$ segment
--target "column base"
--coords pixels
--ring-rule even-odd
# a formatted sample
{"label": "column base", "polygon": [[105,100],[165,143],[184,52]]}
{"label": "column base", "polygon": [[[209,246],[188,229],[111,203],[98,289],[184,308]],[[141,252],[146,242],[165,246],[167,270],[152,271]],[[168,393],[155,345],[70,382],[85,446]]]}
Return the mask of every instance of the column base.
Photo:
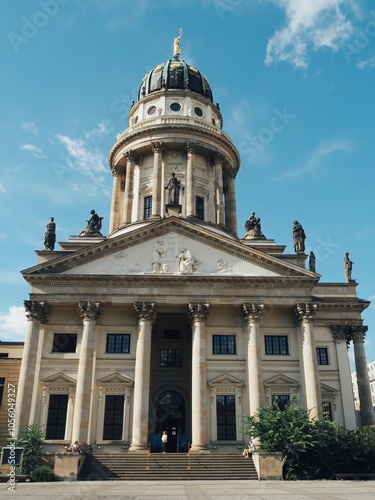
{"label": "column base", "polygon": [[195,445],[197,446],[192,445],[190,449],[190,453],[194,453],[198,454],[207,453],[207,454],[212,453],[210,448],[207,446],[199,445]]}
{"label": "column base", "polygon": [[147,446],[139,445],[131,445],[128,450],[129,453],[141,453],[145,454],[148,453],[148,449]]}

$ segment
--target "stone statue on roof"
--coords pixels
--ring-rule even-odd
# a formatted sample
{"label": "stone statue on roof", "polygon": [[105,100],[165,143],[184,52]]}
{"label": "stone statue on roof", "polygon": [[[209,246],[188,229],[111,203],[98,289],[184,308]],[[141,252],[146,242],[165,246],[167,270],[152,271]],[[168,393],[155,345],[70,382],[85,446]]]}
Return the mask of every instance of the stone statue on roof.
{"label": "stone statue on roof", "polygon": [[181,51],[180,45],[180,41],[182,34],[182,28],[180,28],[179,32],[179,36],[174,39],[174,51],[173,55],[175,59],[178,59],[180,55]]}

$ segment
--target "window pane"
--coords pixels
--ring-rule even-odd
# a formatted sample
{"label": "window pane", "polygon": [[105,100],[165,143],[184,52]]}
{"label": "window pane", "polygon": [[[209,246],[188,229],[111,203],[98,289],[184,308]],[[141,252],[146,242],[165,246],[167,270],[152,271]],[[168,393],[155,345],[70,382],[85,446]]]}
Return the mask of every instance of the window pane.
{"label": "window pane", "polygon": [[277,402],[279,407],[281,411],[284,411],[286,406],[290,399],[290,396],[288,395],[271,395],[271,400],[273,404],[276,400]]}
{"label": "window pane", "polygon": [[265,336],[265,354],[282,355],[288,355],[288,341],[287,336]]}
{"label": "window pane", "polygon": [[130,353],[130,334],[107,334],[107,344],[106,353]]}
{"label": "window pane", "polygon": [[151,217],[152,211],[152,196],[150,196],[144,198],[144,219],[147,219]]}
{"label": "window pane", "polygon": [[163,349],[161,350],[160,361],[160,366],[163,367],[182,367],[183,363],[183,354],[181,349]]}
{"label": "window pane", "polygon": [[236,354],[236,340],[235,335],[213,335],[213,354]]}
{"label": "window pane", "polygon": [[332,414],[331,403],[329,402],[323,402],[322,405],[323,414],[323,418],[327,420],[332,421]]}
{"label": "window pane", "polygon": [[107,395],[105,399],[105,414],[104,419],[103,440],[121,440],[122,438],[123,421],[124,409],[124,395]]}
{"label": "window pane", "polygon": [[0,405],[2,405],[3,394],[4,394],[5,379],[6,378],[2,377],[0,379]]}
{"label": "window pane", "polygon": [[217,440],[236,440],[236,427],[235,404],[235,396],[231,395],[225,396],[225,395],[216,397],[217,426]]}
{"label": "window pane", "polygon": [[328,365],[328,349],[326,348],[316,348],[317,358],[318,365]]}
{"label": "window pane", "polygon": [[53,343],[52,352],[71,353],[76,352],[77,334],[62,334],[56,333],[58,334],[54,334],[54,338]]}
{"label": "window pane", "polygon": [[68,395],[50,394],[47,422],[46,435],[46,439],[64,439],[65,435],[66,418],[67,412],[68,399]]}
{"label": "window pane", "polygon": [[204,198],[202,197],[196,197],[196,215],[198,219],[204,220]]}

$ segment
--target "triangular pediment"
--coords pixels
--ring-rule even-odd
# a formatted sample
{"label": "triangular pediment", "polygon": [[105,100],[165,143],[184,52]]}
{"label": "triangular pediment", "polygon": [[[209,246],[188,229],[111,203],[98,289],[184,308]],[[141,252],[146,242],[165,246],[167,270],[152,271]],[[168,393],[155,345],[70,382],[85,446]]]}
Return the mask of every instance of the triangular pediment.
{"label": "triangular pediment", "polygon": [[227,387],[225,388],[232,387],[242,387],[244,383],[244,381],[233,376],[227,373],[225,373],[209,381],[208,384],[212,387]]}
{"label": "triangular pediment", "polygon": [[337,394],[339,392],[338,390],[327,385],[323,383],[320,384],[321,392],[323,394],[332,395],[332,396]]}
{"label": "triangular pediment", "polygon": [[67,385],[72,386],[76,384],[76,381],[65,374],[61,372],[58,372],[40,381],[44,385],[54,384],[52,385]]}
{"label": "triangular pediment", "polygon": [[96,381],[99,386],[118,385],[122,385],[131,386],[134,384],[134,380],[131,379],[120,374],[116,372],[115,372],[111,374]]}
{"label": "triangular pediment", "polygon": [[234,237],[221,231],[174,217],[170,217],[138,228],[72,252],[67,252],[22,272],[27,277],[49,274],[91,276],[140,276],[144,275],[171,276],[195,276],[265,278],[269,279],[291,277],[318,281],[317,275],[300,267],[246,245]]}
{"label": "triangular pediment", "polygon": [[268,379],[264,382],[264,386],[267,387],[273,387],[271,388],[279,387],[283,387],[296,388],[299,384],[299,382],[283,374],[280,373]]}

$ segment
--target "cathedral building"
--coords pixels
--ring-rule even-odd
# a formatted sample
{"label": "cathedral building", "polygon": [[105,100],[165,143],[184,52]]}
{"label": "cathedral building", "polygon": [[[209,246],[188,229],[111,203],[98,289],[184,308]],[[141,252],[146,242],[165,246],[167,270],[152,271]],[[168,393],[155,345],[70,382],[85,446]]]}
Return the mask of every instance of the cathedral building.
{"label": "cathedral building", "polygon": [[153,68],[141,82],[138,97],[129,110],[128,127],[118,136],[109,154],[109,165],[114,179],[108,236],[102,236],[102,218],[92,210],[90,219],[81,233],[54,249],[54,220],[49,223],[44,250],[37,251],[38,264],[22,272],[32,291],[25,303],[28,324],[17,396],[17,429],[31,423],[44,427],[46,450],[53,452],[76,441],[105,452],[160,451],[162,431],[168,432],[168,452],[193,451],[234,451],[243,446],[241,416],[255,414],[259,408],[276,400],[282,407],[295,393],[314,419],[329,418],[352,430],[356,424],[347,345],[353,341],[363,425],[374,424],[364,345],[366,330],[361,315],[369,303],[356,297],[356,282],[324,283],[312,264],[307,270],[303,227],[295,220],[295,254],[284,254],[285,246],[263,236],[259,219],[253,212],[238,236],[235,180],[240,167],[240,156],[230,137],[224,131],[221,110],[214,102],[210,84],[200,70],[180,59],[179,39],[175,39],[174,58]]}

